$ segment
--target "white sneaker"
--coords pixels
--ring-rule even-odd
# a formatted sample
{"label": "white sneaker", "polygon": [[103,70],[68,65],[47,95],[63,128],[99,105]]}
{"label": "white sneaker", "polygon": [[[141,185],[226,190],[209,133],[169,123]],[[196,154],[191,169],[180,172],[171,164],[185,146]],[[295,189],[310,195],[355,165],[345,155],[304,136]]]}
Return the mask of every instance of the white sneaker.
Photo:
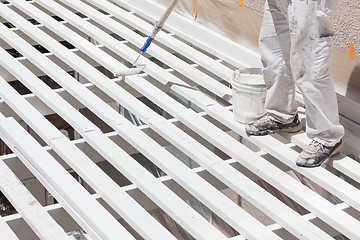
{"label": "white sneaker", "polygon": [[314,140],[312,140],[308,147],[301,152],[296,162],[297,165],[303,167],[317,167],[319,166],[330,159],[330,157],[341,151],[344,145],[342,140],[339,141],[335,146],[329,147],[326,146]]}

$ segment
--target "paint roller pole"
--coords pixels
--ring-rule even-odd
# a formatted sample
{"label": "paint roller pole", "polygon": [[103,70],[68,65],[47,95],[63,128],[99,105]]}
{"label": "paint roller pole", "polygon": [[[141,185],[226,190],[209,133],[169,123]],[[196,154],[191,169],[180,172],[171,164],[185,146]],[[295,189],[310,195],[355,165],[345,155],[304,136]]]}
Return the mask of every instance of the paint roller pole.
{"label": "paint roller pole", "polygon": [[140,54],[139,55],[133,64],[134,65],[142,54],[146,51],[152,42],[159,31],[160,31],[164,24],[167,19],[170,15],[179,0],[174,0],[172,4],[169,7],[164,13],[160,20],[155,23],[154,27],[152,32],[146,41],[144,45],[140,50]]}

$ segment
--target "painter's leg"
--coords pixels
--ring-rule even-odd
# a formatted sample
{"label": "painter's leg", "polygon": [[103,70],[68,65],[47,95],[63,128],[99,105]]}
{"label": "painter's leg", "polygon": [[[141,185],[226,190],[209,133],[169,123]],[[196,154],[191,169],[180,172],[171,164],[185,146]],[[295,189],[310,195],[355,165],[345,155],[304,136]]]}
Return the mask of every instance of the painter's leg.
{"label": "painter's leg", "polygon": [[334,35],[331,29],[331,18],[335,10],[336,4],[336,0],[309,0],[305,1],[299,0],[293,0],[293,11],[290,17],[295,26],[292,37],[291,60],[293,76],[304,97],[306,112],[307,133],[310,137],[326,146],[334,146],[344,136],[344,129],[339,122],[339,118],[337,100],[332,76],[330,66],[332,51],[332,36]]}
{"label": "painter's leg", "polygon": [[267,88],[267,95],[265,105],[266,110],[274,120],[284,123],[289,123],[293,121],[296,114],[297,106],[294,100],[295,90],[295,84],[291,73],[290,60],[290,37],[288,11],[290,0],[266,0],[263,21],[259,41],[259,47],[264,68],[264,77]]}

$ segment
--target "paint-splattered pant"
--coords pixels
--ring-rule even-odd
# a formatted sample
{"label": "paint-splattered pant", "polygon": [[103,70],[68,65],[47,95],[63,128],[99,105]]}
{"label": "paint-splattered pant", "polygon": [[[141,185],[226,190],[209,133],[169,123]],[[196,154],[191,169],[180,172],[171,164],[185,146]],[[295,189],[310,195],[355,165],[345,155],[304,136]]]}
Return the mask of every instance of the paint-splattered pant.
{"label": "paint-splattered pant", "polygon": [[267,0],[266,2],[259,46],[264,67],[264,76],[268,91],[265,105],[268,112],[275,120],[287,123],[292,121],[297,111],[297,105],[294,99],[295,93],[295,84],[301,91],[305,100],[307,134],[312,138],[328,146],[333,146],[344,136],[344,128],[339,124],[338,106],[330,66],[332,51],[332,43],[331,18],[335,10],[336,0]]}

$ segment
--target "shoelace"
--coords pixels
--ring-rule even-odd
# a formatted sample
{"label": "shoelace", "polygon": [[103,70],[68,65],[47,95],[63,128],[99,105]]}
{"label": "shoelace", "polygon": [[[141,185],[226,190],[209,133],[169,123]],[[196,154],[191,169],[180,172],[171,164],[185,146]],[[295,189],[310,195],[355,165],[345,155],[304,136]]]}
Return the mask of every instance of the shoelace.
{"label": "shoelace", "polygon": [[324,152],[325,151],[324,147],[325,146],[320,143],[314,140],[311,140],[313,141],[309,144],[315,147],[314,148],[316,149],[316,151],[322,150]]}
{"label": "shoelace", "polygon": [[260,119],[261,123],[268,124],[268,123],[272,123],[274,121],[268,116],[266,116]]}

